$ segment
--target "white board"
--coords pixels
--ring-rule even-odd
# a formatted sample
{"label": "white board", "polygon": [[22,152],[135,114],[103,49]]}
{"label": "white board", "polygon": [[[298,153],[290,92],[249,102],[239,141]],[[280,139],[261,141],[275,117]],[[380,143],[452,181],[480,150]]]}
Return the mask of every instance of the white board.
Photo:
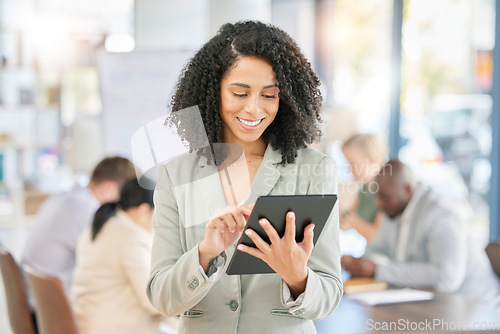
{"label": "white board", "polygon": [[165,51],[136,51],[128,53],[110,53],[103,51],[99,53],[98,60],[100,87],[103,111],[104,151],[106,155],[120,155],[132,160],[131,145],[131,138],[134,132],[151,121],[166,114],[173,90],[183,68],[195,52],[184,50]]}

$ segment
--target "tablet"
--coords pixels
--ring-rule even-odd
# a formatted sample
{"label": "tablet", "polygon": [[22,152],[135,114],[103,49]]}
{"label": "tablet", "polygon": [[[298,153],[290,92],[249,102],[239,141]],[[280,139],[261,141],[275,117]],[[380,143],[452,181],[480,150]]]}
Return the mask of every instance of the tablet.
{"label": "tablet", "polygon": [[[282,238],[285,232],[286,223],[285,216],[288,211],[294,211],[296,219],[296,242],[302,242],[304,229],[310,222],[315,224],[313,243],[315,244],[322,230],[332,211],[337,199],[337,195],[331,194],[327,195],[305,195],[283,196],[260,196],[257,200],[246,225],[245,229],[250,228],[254,230],[265,242],[271,243],[267,234],[258,221],[262,218],[266,218],[274,227]],[[226,272],[229,275],[255,274],[274,273],[274,271],[262,260],[239,250],[236,248]],[[241,243],[245,245],[255,247],[253,242],[244,232],[236,246]]]}

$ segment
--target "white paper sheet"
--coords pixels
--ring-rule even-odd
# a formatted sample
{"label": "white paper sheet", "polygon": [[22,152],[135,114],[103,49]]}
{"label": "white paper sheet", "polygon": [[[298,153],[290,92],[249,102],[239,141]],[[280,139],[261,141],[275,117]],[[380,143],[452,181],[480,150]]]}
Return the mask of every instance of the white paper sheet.
{"label": "white paper sheet", "polygon": [[371,306],[389,304],[409,302],[426,301],[434,299],[434,294],[431,292],[413,289],[395,289],[379,291],[355,293],[344,297],[347,298],[358,301],[364,304],[371,305]]}

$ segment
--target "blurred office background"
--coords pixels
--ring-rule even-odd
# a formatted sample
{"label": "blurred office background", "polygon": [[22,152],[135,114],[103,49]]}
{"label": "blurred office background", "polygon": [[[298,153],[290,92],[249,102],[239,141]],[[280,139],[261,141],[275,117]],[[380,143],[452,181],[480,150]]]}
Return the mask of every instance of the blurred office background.
{"label": "blurred office background", "polygon": [[[495,36],[495,0],[489,0],[198,0],[186,1],[160,0],[0,0],[0,242],[16,256],[20,254],[34,214],[47,195],[68,190],[76,183],[85,184],[94,165],[106,155],[118,154],[131,158],[130,139],[133,132],[148,122],[165,114],[173,86],[186,60],[225,23],[245,19],[257,19],[273,23],[289,33],[299,44],[321,79],[324,99],[324,137],[318,148],[335,157],[339,163],[340,181],[349,183],[350,175],[340,149],[341,142],[355,132],[375,133],[385,139],[390,146],[392,157],[399,156],[419,177],[458,203],[470,216],[470,222],[478,243],[500,235],[500,219],[497,208],[489,204],[499,202],[498,170],[492,169],[492,152],[500,152],[492,125],[499,132],[498,117],[493,110],[493,67]],[[0,299],[0,332],[9,333],[4,301]],[[347,249],[354,254],[360,249]]]}

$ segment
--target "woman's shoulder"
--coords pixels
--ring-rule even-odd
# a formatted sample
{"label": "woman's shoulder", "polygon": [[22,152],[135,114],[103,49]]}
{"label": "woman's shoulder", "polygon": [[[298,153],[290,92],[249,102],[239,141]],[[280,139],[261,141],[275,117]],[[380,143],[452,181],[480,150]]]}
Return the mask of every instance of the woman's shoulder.
{"label": "woman's shoulder", "polygon": [[150,233],[145,229],[134,222],[128,214],[123,211],[119,210],[115,216],[111,217],[103,228],[103,229],[107,227],[106,233],[108,238],[112,238],[118,241],[116,243],[124,244],[149,238]]}
{"label": "woman's shoulder", "polygon": [[[311,147],[307,147],[299,150],[296,160],[296,166],[301,172],[307,171],[307,174],[311,176],[314,181],[323,184],[320,188],[325,189],[327,180],[336,180],[337,174],[337,167],[334,160],[329,156]],[[336,188],[336,181],[331,184],[332,189]],[[336,193],[333,190],[328,193]],[[324,190],[322,193],[326,193]]]}
{"label": "woman's shoulder", "polygon": [[196,151],[192,151],[194,152],[190,152],[182,154],[170,160],[163,165],[169,169],[171,169],[182,168],[188,166],[199,165],[203,157],[199,155]]}
{"label": "woman's shoulder", "polygon": [[124,237],[135,232],[134,224],[125,212],[119,209],[113,216],[109,218],[109,219],[103,227],[102,232],[110,235]]}
{"label": "woman's shoulder", "polygon": [[334,160],[329,156],[311,147],[306,147],[299,149],[297,152],[297,157],[296,159],[297,163],[304,163],[317,164],[321,163],[334,164]]}
{"label": "woman's shoulder", "polygon": [[210,165],[204,156],[199,155],[195,151],[190,153],[187,153],[165,163],[161,167],[159,173],[168,173],[171,182],[175,185],[185,184],[204,177],[214,173],[213,168],[213,161]]}

